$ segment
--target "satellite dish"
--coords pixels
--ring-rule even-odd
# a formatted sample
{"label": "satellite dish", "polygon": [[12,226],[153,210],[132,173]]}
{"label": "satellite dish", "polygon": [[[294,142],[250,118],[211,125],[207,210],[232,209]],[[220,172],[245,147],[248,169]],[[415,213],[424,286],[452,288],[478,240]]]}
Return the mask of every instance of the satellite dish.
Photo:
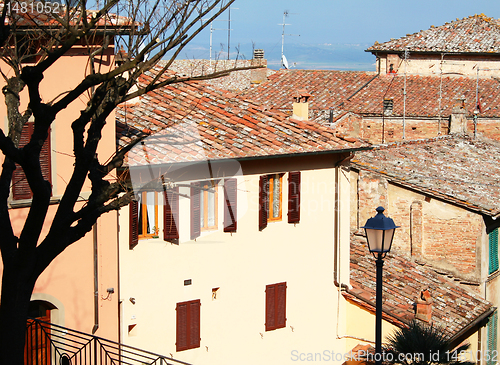
{"label": "satellite dish", "polygon": [[[138,50],[138,53],[140,53],[144,50],[145,46],[145,42],[147,41],[145,41],[141,43]],[[149,57],[149,53],[147,53],[144,56],[144,60],[142,61],[146,62],[147,61]]]}
{"label": "satellite dish", "polygon": [[289,67],[288,62],[285,56],[286,55],[282,55],[282,66],[286,69],[290,68]]}

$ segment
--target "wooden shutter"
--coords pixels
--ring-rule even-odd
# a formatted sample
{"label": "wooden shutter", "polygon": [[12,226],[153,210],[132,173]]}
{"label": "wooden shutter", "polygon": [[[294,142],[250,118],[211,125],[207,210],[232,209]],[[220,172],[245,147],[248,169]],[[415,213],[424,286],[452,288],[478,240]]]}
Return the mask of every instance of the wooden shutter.
{"label": "wooden shutter", "polygon": [[[32,198],[32,193],[23,171],[20,165],[16,164],[16,169],[13,174],[12,181],[12,185],[13,199],[15,200]],[[49,131],[49,135],[42,148],[40,154],[40,162],[42,174],[45,180],[51,182],[50,155],[50,129]],[[29,142],[34,130],[34,122],[28,122],[23,127],[20,139],[19,148],[24,147]]]}
{"label": "wooden shutter", "polygon": [[133,249],[138,243],[138,235],[139,225],[138,216],[139,202],[135,201],[132,201],[129,205],[129,249]]}
{"label": "wooden shutter", "polygon": [[266,285],[266,320],[265,325],[266,331],[274,330],[276,327],[276,315],[275,311],[276,291],[276,285]]}
{"label": "wooden shutter", "polygon": [[268,207],[269,201],[269,194],[268,192],[269,188],[268,180],[269,181],[267,174],[260,177],[259,186],[259,231],[267,227],[268,216],[269,206]]}
{"label": "wooden shutter", "polygon": [[179,197],[178,193],[180,188],[176,187],[175,188],[164,193],[164,240],[169,241],[175,239],[179,239],[179,232],[178,228],[179,220]]}
{"label": "wooden shutter", "polygon": [[193,348],[197,348],[200,347],[200,308],[201,304],[200,300],[195,300],[187,302],[177,303],[176,312],[176,351],[181,351]]}
{"label": "wooden shutter", "polygon": [[274,330],[280,328],[286,327],[286,283],[284,282],[282,283],[274,284],[266,286],[266,324],[265,322],[266,331]]}
{"label": "wooden shutter", "polygon": [[201,225],[200,210],[200,183],[196,182],[191,184],[190,194],[191,220],[191,240],[193,240],[200,236]]}
{"label": "wooden shutter", "polygon": [[290,172],[288,178],[288,223],[298,223],[300,220],[300,187],[301,177],[300,170],[296,172]]}
{"label": "wooden shutter", "polygon": [[491,274],[499,269],[498,248],[498,228],[497,228],[488,235],[489,239],[489,274]]}
{"label": "wooden shutter", "polygon": [[224,207],[224,232],[236,232],[237,228],[237,178],[230,178],[224,180],[224,198],[225,202]]}
{"label": "wooden shutter", "polygon": [[490,317],[489,321],[487,325],[487,348],[489,356],[486,362],[487,365],[492,365],[497,364],[496,360],[497,346],[497,331],[498,327],[497,323],[498,319],[498,313],[496,310]]}

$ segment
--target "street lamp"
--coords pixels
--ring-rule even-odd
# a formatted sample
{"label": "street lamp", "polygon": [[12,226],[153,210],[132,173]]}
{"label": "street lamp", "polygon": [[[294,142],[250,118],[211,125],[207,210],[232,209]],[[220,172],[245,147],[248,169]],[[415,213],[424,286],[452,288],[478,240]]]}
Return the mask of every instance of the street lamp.
{"label": "street lamp", "polygon": [[375,340],[375,365],[382,365],[382,281],[383,259],[390,250],[395,230],[400,226],[396,226],[391,218],[386,217],[383,213],[385,209],[381,206],[376,209],[377,213],[375,217],[368,219],[364,227],[360,227],[365,229],[366,236],[369,249],[376,259],[376,317]]}

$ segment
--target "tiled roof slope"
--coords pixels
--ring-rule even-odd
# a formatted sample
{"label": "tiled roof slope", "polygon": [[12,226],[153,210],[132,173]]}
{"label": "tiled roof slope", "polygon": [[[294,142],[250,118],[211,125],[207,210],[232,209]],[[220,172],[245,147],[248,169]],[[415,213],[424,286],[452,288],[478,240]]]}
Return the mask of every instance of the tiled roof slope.
{"label": "tiled roof slope", "polygon": [[372,52],[380,51],[389,52],[403,52],[407,47],[410,52],[419,52],[473,53],[477,53],[481,54],[490,53],[500,53],[500,24],[499,20],[487,17],[482,14],[454,21],[441,26],[435,27],[380,44],[376,43],[366,50]]}
{"label": "tiled roof slope", "polygon": [[[432,322],[444,331],[448,336],[453,337],[473,321],[489,311],[492,305],[477,294],[466,289],[428,267],[408,260],[398,255],[391,253],[384,258],[383,285],[383,310],[385,314],[398,322],[407,323],[415,317],[414,305],[422,290],[428,289],[433,300],[432,307]],[[376,300],[376,270],[374,257],[370,254],[364,237],[351,236],[350,265],[350,283],[353,287],[347,292],[374,307]]]}
{"label": "tiled roof slope", "polygon": [[[292,109],[292,94],[299,89],[303,89],[312,94],[309,103],[309,110],[342,110],[364,115],[381,115],[383,110],[383,99],[393,99],[394,103],[392,116],[403,116],[404,102],[403,96],[405,77],[399,74],[381,75],[374,78],[375,74],[370,73],[343,71],[311,71],[295,70],[293,71],[281,71],[273,75],[266,82],[244,94],[248,98],[260,104],[283,111]],[[476,79],[464,77],[406,76],[406,117],[448,117],[451,113],[453,105],[460,99],[464,98],[467,112],[472,115],[476,106]],[[479,117],[500,117],[500,82],[493,78],[479,78],[478,83],[478,93],[481,106]]]}
{"label": "tiled roof slope", "polygon": [[500,165],[497,160],[500,153],[500,143],[492,140],[480,139],[475,140],[470,137],[446,136],[432,139],[408,142],[399,142],[387,145],[381,145],[370,151],[358,152],[351,161],[352,165],[357,168],[370,170],[383,175],[388,179],[464,207],[490,216],[500,215]]}
{"label": "tiled roof slope", "polygon": [[[158,142],[154,144],[146,143],[146,147],[136,148],[128,154],[128,164],[132,166],[150,163],[159,164],[164,163],[202,161],[208,159],[242,158],[332,151],[353,150],[368,148],[368,144],[352,138],[344,138],[325,126],[312,122],[303,122],[291,120],[281,112],[271,112],[256,104],[210,86],[203,82],[186,82],[168,86],[142,96],[135,102],[117,107],[117,141],[120,147],[126,145],[136,134],[147,133]],[[152,78],[155,74],[150,72],[140,81],[145,82]]]}
{"label": "tiled roof slope", "polygon": [[[476,105],[476,82],[478,82],[477,86],[481,109],[480,117],[500,117],[500,83],[497,79],[487,78],[476,79],[464,77],[406,76],[406,117],[447,117],[451,114],[453,106],[457,103],[457,99],[465,99],[465,108],[469,116],[473,115]],[[377,78],[353,97],[344,108],[350,112],[366,115],[381,115],[383,108],[383,99],[393,99],[394,106],[392,116],[402,116],[404,112],[404,87],[405,79],[404,75],[384,76]]]}
{"label": "tiled roof slope", "polygon": [[282,70],[269,77],[267,81],[249,91],[244,93],[246,97],[260,104],[275,108],[279,110],[291,110],[292,106],[292,98],[298,89],[304,89],[313,95],[309,100],[309,109],[317,109],[324,110],[333,109],[343,102],[374,77],[377,73],[371,72],[345,71],[317,70]]}

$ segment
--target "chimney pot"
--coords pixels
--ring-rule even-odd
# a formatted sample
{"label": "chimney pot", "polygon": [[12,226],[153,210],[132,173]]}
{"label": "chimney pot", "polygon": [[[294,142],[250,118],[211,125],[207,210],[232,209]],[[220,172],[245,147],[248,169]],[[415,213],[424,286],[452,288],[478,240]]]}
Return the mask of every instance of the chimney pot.
{"label": "chimney pot", "polygon": [[433,300],[430,293],[428,289],[421,290],[420,296],[416,302],[416,309],[415,318],[430,323],[432,319],[432,306]]}
{"label": "chimney pot", "polygon": [[312,95],[305,90],[301,89],[295,92],[292,96],[293,100],[293,112],[292,119],[303,121],[308,121],[308,100]]}

